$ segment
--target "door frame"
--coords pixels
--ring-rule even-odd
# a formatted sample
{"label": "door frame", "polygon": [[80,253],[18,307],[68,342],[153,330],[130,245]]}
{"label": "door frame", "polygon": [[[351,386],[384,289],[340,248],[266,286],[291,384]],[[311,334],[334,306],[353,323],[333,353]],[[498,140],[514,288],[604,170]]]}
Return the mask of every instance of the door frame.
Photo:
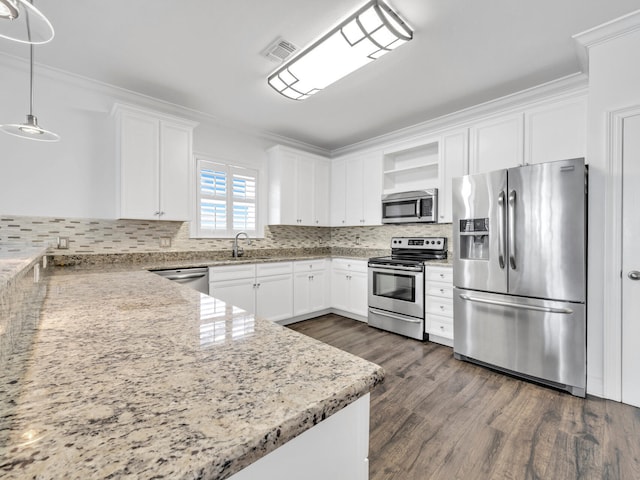
{"label": "door frame", "polygon": [[606,159],[607,163],[605,193],[604,271],[605,275],[604,293],[603,332],[603,392],[605,398],[621,402],[622,396],[622,239],[622,192],[623,182],[622,178],[623,168],[623,125],[625,119],[640,114],[640,104],[632,107],[612,111],[607,113],[607,132]]}

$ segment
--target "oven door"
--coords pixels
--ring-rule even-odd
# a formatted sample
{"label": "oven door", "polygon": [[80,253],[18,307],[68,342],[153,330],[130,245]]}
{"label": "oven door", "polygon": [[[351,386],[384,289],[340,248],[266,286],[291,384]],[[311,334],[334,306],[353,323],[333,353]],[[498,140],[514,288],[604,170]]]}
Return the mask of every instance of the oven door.
{"label": "oven door", "polygon": [[422,266],[411,267],[407,266],[377,265],[370,264],[368,271],[368,307],[413,317],[424,318],[424,275]]}

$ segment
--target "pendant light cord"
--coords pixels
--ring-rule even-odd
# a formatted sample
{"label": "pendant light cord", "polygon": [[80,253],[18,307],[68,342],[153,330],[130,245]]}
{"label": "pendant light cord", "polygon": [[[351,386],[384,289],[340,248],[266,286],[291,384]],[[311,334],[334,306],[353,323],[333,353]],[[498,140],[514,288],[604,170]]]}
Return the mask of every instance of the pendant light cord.
{"label": "pendant light cord", "polygon": [[[29,12],[26,12],[26,18],[27,34],[29,42],[30,48],[30,82],[29,86],[30,90],[30,96],[29,115],[32,116],[33,114],[33,57],[34,47],[32,42],[31,44],[31,36],[30,19]],[[31,5],[33,5],[33,0],[30,0]]]}

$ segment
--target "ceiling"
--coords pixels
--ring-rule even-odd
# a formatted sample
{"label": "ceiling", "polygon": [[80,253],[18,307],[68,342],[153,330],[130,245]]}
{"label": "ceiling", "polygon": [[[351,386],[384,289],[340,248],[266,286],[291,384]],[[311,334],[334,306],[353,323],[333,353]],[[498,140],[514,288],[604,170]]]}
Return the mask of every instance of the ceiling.
{"label": "ceiling", "polygon": [[[415,30],[413,41],[355,72],[305,101],[293,101],[279,95],[268,86],[265,78],[278,66],[259,53],[279,35],[302,48],[366,2],[362,0],[108,0],[36,0],[34,4],[48,16],[57,33],[52,43],[36,48],[36,62],[201,111],[233,126],[274,133],[329,150],[333,150],[580,71],[576,48],[570,36],[640,8],[640,0],[540,0],[527,2],[508,0],[387,0]],[[0,52],[26,57],[29,49],[23,45],[2,40]]]}

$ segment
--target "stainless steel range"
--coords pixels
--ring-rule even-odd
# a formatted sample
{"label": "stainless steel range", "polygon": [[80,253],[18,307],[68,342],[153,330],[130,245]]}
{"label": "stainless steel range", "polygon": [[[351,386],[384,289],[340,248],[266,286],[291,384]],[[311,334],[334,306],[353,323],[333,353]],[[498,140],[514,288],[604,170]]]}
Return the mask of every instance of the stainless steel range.
{"label": "stainless steel range", "polygon": [[393,237],[391,241],[392,256],[370,258],[368,264],[368,325],[378,328],[421,340],[425,339],[424,272],[425,261],[447,258],[447,239],[443,237]]}

